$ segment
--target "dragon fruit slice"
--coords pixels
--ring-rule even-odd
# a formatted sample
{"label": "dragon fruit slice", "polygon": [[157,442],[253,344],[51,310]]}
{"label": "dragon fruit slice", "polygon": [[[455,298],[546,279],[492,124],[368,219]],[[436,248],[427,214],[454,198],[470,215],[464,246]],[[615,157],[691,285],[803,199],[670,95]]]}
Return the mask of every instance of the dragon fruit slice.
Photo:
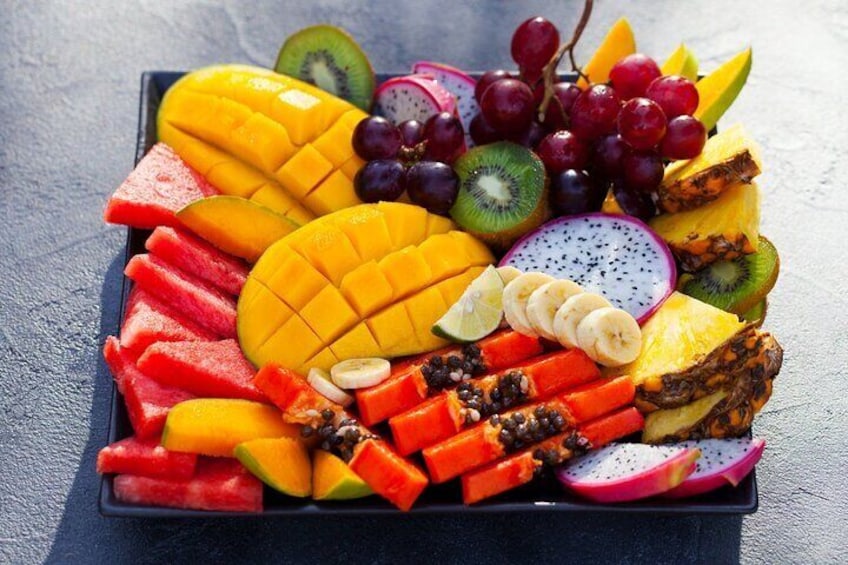
{"label": "dragon fruit slice", "polygon": [[417,74],[393,78],[383,83],[376,91],[373,109],[373,113],[386,118],[396,124],[407,120],[414,119],[424,122],[432,115],[442,112],[456,113],[456,99],[445,87],[440,85],[432,76]]}
{"label": "dragon fruit slice", "polygon": [[673,445],[611,444],[599,450],[573,460],[556,471],[558,479],[569,489],[593,501],[606,503],[638,500],[665,492],[681,484],[695,469],[696,461],[700,454],[698,449]]}
{"label": "dragon fruit slice", "polygon": [[693,496],[717,489],[728,484],[736,486],[749,474],[761,457],[765,448],[765,440],[757,438],[739,438],[737,439],[708,439],[696,441],[686,441],[676,444],[682,447],[695,448],[701,451],[702,457],[697,461],[695,472],[684,480],[680,485],[664,493],[663,497],[678,498]]}
{"label": "dragon fruit slice", "polygon": [[426,61],[418,61],[413,66],[413,73],[424,74],[433,76],[437,82],[443,86],[456,97],[459,116],[464,128],[467,148],[474,145],[469,133],[471,120],[481,111],[474,95],[476,80],[461,70],[446,64]]}
{"label": "dragon fruit slice", "polygon": [[642,221],[630,216],[593,213],[557,218],[527,234],[515,244],[500,262],[501,266],[513,266],[525,272],[541,271],[557,278],[573,280],[587,291],[601,294],[615,306],[629,312],[642,325],[675,289],[677,275],[674,259],[666,243]]}

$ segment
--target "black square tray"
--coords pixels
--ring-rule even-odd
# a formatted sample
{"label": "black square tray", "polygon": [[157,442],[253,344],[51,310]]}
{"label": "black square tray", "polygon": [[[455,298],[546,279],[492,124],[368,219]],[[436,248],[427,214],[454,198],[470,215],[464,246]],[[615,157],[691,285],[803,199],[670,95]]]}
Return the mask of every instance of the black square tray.
{"label": "black square tray", "polygon": [[[459,481],[429,486],[411,510],[410,514],[442,514],[461,513],[468,514],[518,512],[592,512],[672,514],[748,514],[756,512],[758,505],[756,478],[754,471],[735,488],[727,487],[698,497],[685,500],[654,499],[626,504],[598,504],[585,501],[563,490],[553,477],[545,477],[484,502],[469,506],[462,505]],[[387,515],[400,513],[392,505],[376,496],[352,501],[321,502],[284,496],[269,488],[265,489],[265,510],[262,514],[185,510],[129,504],[117,500],[114,494],[112,475],[102,476],[99,500],[100,511],[104,516],[157,518],[334,515]],[[142,74],[138,133],[135,161],[139,161],[156,141],[156,116],[163,93],[184,73],[178,72],[148,71]],[[132,434],[123,400],[113,385],[108,437],[108,442],[112,443]],[[125,253],[126,262],[136,253],[144,252],[144,243],[150,231],[129,228]],[[122,286],[121,312],[115,332],[120,326],[131,283],[125,276]],[[378,74],[378,83],[397,74]]]}

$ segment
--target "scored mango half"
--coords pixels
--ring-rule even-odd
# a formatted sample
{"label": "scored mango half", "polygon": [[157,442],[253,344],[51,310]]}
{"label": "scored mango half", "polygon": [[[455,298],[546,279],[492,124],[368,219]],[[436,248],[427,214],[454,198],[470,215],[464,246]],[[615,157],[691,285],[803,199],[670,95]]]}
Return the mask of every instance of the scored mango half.
{"label": "scored mango half", "polygon": [[432,334],[431,328],[472,282],[494,259],[487,246],[469,234],[457,230],[449,219],[431,214],[421,207],[400,203],[382,202],[355,206],[318,218],[277,242],[264,253],[251,272],[239,298],[237,327],[241,347],[247,358],[259,367],[271,362],[304,373],[315,366],[326,370],[343,359],[359,357],[394,357],[425,352],[444,346],[446,342]]}
{"label": "scored mango half", "polygon": [[217,65],[188,73],[167,90],[159,109],[157,124],[159,139],[172,147],[177,154],[224,194],[247,199],[267,207],[301,225],[319,216],[360,203],[353,189],[353,177],[364,163],[354,152],[351,142],[353,129],[367,114],[345,101],[302,81],[261,68],[242,65]]}

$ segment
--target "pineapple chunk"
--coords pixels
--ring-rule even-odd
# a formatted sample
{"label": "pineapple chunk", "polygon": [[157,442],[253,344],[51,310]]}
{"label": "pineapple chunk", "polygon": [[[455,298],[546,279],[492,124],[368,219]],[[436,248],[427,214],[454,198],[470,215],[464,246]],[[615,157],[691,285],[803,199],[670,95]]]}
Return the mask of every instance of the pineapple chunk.
{"label": "pineapple chunk", "polygon": [[706,143],[700,155],[694,159],[675,162],[666,168],[664,177],[658,189],[659,207],[666,212],[675,212],[696,208],[716,199],[731,186],[740,182],[748,183],[761,172],[761,164],[758,146],[748,135],[741,125],[735,125],[710,138]]}
{"label": "pineapple chunk", "polygon": [[728,189],[717,199],[697,209],[658,216],[650,221],[650,225],[668,244],[681,263],[684,270],[695,272],[716,261],[733,259],[744,253],[753,253],[757,251],[759,238],[760,200],[759,187],[755,184],[737,183]]}
{"label": "pineapple chunk", "polygon": [[719,403],[727,398],[728,393],[724,391],[719,391],[681,407],[657,411],[650,414],[646,417],[642,437],[643,443],[662,443],[670,439],[674,440],[682,435],[687,436],[689,431],[705,420]]}

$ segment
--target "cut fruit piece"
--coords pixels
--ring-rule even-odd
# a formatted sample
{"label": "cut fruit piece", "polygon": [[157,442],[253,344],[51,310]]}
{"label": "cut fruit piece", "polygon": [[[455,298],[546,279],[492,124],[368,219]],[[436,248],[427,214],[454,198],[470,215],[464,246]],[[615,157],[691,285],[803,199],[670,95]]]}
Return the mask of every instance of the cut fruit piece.
{"label": "cut fruit piece", "polygon": [[130,474],[140,476],[186,479],[194,474],[197,461],[197,455],[170,451],[161,446],[158,438],[140,439],[132,435],[102,448],[98,453],[96,467],[99,474]]}
{"label": "cut fruit piece", "polygon": [[760,328],[765,320],[768,308],[768,302],[767,298],[765,298],[740,316],[740,319],[750,323],[756,327]]}
{"label": "cut fruit piece", "polygon": [[473,119],[480,111],[479,106],[474,94],[477,81],[461,70],[447,64],[425,61],[418,61],[413,66],[413,74],[425,74],[433,76],[437,82],[446,88],[456,98],[457,112],[462,123],[467,147],[471,147],[474,145],[470,135],[470,124]]}
{"label": "cut fruit piece", "polygon": [[467,343],[481,339],[495,331],[498,327],[503,316],[503,305],[504,283],[496,268],[490,265],[468,287],[457,302],[450,307],[445,315],[441,317],[433,327],[432,332],[436,335],[458,343]]}
{"label": "cut fruit piece", "polygon": [[698,61],[692,51],[685,44],[681,43],[677,48],[661,66],[662,75],[677,75],[685,77],[694,83],[698,80]]}
{"label": "cut fruit piece", "polygon": [[307,377],[308,384],[320,394],[329,400],[344,407],[351,405],[355,399],[333,383],[329,374],[322,369],[314,367],[309,370]]}
{"label": "cut fruit piece", "polygon": [[658,203],[661,209],[667,212],[677,212],[697,208],[714,200],[733,186],[743,183],[750,183],[762,170],[759,146],[750,137],[743,127],[737,124],[709,138],[700,154],[693,159],[674,162],[666,168],[663,179],[658,189]]}
{"label": "cut fruit piece", "polygon": [[590,313],[596,310],[611,307],[610,302],[596,293],[583,292],[568,298],[558,309],[555,314],[552,325],[556,339],[563,347],[574,348],[580,347],[577,330],[583,319]]}
{"label": "cut fruit piece", "polygon": [[554,320],[556,313],[566,300],[575,295],[584,292],[582,288],[572,281],[560,279],[545,284],[533,291],[527,302],[526,309],[526,314],[532,328],[537,334],[550,341],[556,342],[557,338],[553,328]]}
{"label": "cut fruit piece", "polygon": [[121,347],[132,350],[138,354],[142,353],[149,345],[158,342],[189,341],[213,341],[218,338],[215,334],[189,320],[148,293],[136,286],[130,291],[123,323],[120,334],[120,341]]}
{"label": "cut fruit piece", "polygon": [[341,459],[326,451],[320,450],[314,450],[312,467],[313,471],[312,483],[313,487],[312,497],[316,500],[351,500],[373,495],[374,491]]}
{"label": "cut fruit piece", "polygon": [[[681,279],[678,287],[681,292],[724,310],[741,316],[762,302],[775,285],[779,271],[779,257],[775,248],[765,237],[760,236],[757,253],[745,255],[729,261],[719,261],[711,264],[693,275],[684,275]],[[761,317],[761,313],[753,312],[750,321],[755,321]]]}
{"label": "cut fruit piece", "polygon": [[596,362],[605,367],[611,367],[625,365],[635,360],[639,355],[641,348],[641,333],[638,323],[629,313],[617,308],[606,307],[594,310],[586,315],[577,326],[577,342],[580,348],[584,351]]}
{"label": "cut fruit piece", "polygon": [[403,511],[408,511],[429,483],[426,475],[418,468],[395,453],[386,442],[370,439],[358,444],[353,457],[349,463],[350,469],[364,480],[375,492],[388,500]]}
{"label": "cut fruit piece", "polygon": [[384,81],[377,90],[374,96],[373,114],[384,117],[396,125],[408,120],[415,120],[425,123],[430,117],[443,112],[456,114],[456,99],[448,90],[433,79],[430,75],[418,74],[413,74],[407,76],[397,77]]}
{"label": "cut fruit piece", "polygon": [[[635,53],[636,47],[634,36],[628,20],[622,17],[613,24],[600,45],[592,56],[587,64],[582,67],[582,71],[594,85],[609,81],[609,72],[616,63],[626,56]],[[585,89],[588,85],[586,80],[581,77],[576,84],[580,87]]]}
{"label": "cut fruit piece", "polygon": [[234,456],[255,476],[274,489],[287,495],[295,497],[309,497],[312,493],[312,467],[308,451],[300,440],[287,437],[267,438],[251,440],[237,445],[234,450]]}
{"label": "cut fruit piece", "polygon": [[370,108],[375,87],[375,76],[369,60],[361,48],[349,34],[339,28],[329,25],[315,25],[300,30],[287,38],[278,55],[274,69],[279,73],[295,77],[348,101],[366,111]]}
{"label": "cut fruit piece", "polygon": [[758,438],[741,438],[737,439],[713,439],[682,442],[680,446],[697,449],[702,453],[696,464],[696,470],[679,485],[663,494],[665,498],[681,498],[694,496],[715,490],[727,485],[736,486],[749,474],[760,459],[765,448],[765,441]]}
{"label": "cut fruit piece", "polygon": [[198,463],[196,472],[191,478],[180,479],[153,478],[127,474],[116,476],[113,485],[116,498],[125,503],[198,510],[240,512],[261,512],[263,508],[263,494],[262,483],[248,472],[238,461],[232,460],[200,459]]}
{"label": "cut fruit piece", "polygon": [[734,259],[744,254],[757,252],[759,240],[760,194],[757,184],[739,183],[726,190],[718,199],[693,210],[657,216],[651,220],[650,225],[667,243],[685,271],[695,272],[717,261]]}
{"label": "cut fruit piece", "polygon": [[526,232],[539,226],[548,216],[544,166],[539,158],[525,147],[509,142],[499,142],[473,148],[459,157],[453,165],[459,179],[459,193],[450,212],[454,220],[463,228],[494,247],[505,249]]}
{"label": "cut fruit piece", "polygon": [[255,263],[263,252],[272,244],[300,227],[293,221],[249,200],[233,196],[216,196],[197,201],[178,211],[177,216],[183,224],[195,233],[221,250]]}
{"label": "cut fruit piece", "polygon": [[700,80],[696,84],[699,95],[699,104],[694,116],[703,123],[707,131],[711,130],[736,98],[744,85],[750,72],[752,60],[752,49],[748,48],[731,59],[714,71]]}
{"label": "cut fruit piece", "polygon": [[391,367],[389,361],[379,358],[360,358],[358,359],[348,359],[335,364],[330,371],[332,382],[343,389],[358,389],[377,385],[389,377],[391,373]]}
{"label": "cut fruit piece", "polygon": [[256,439],[285,437],[298,439],[300,430],[296,425],[284,423],[280,411],[270,405],[239,399],[195,399],[180,403],[171,409],[162,435],[162,445],[168,449],[204,455],[224,457],[233,457],[233,451],[237,444]]}
{"label": "cut fruit piece", "polygon": [[508,265],[497,267],[497,271],[500,276],[502,280],[504,285],[508,284],[523,273],[515,267]]}
{"label": "cut fruit piece", "polygon": [[719,391],[703,397],[689,404],[676,408],[654,411],[647,415],[642,437],[642,441],[646,443],[661,443],[675,440],[687,435],[691,429],[696,427],[704,421],[714,410],[718,405],[728,397],[728,393],[724,391]]}
{"label": "cut fruit piece", "polygon": [[554,282],[554,277],[540,272],[525,272],[517,277],[504,287],[503,298],[504,317],[508,325],[515,331],[535,338],[539,335],[532,326],[528,314],[527,308],[530,297],[540,288]]}

